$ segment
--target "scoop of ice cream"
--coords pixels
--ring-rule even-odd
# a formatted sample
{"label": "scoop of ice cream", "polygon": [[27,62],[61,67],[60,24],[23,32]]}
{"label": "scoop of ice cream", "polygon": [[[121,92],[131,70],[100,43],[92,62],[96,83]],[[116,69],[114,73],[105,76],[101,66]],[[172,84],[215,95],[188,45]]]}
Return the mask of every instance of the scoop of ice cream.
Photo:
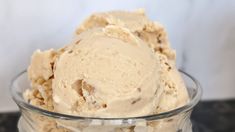
{"label": "scoop of ice cream", "polygon": [[120,117],[137,116],[153,114],[158,104],[160,95],[162,94],[163,88],[159,86],[159,82],[161,73],[161,66],[159,57],[140,39],[132,34],[128,29],[114,25],[103,28],[95,28],[81,33],[76,39],[77,44],[74,44],[67,48],[65,52],[58,58],[55,64],[54,78],[52,87],[53,93],[54,106],[56,111],[62,113],[89,116],[112,117]]}
{"label": "scoop of ice cream", "polygon": [[88,18],[80,25],[76,31],[78,35],[88,30],[99,27],[103,28],[109,25],[115,25],[126,28],[133,35],[144,41],[147,46],[153,50],[158,58],[160,58],[161,71],[162,75],[160,80],[158,80],[160,84],[164,83],[162,87],[164,92],[161,94],[160,103],[157,108],[156,113],[168,111],[184,105],[188,100],[188,94],[183,82],[177,69],[175,65],[176,60],[175,59],[175,51],[170,47],[166,32],[164,28],[160,23],[149,20],[145,14],[144,10],[140,9],[133,12],[123,11],[115,11],[100,13],[96,13],[92,15]]}

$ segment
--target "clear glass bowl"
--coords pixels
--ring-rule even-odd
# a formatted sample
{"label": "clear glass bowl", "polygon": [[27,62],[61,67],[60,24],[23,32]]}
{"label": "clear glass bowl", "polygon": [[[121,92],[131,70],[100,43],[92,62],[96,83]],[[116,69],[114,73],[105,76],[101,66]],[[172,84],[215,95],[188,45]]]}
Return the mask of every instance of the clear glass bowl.
{"label": "clear glass bowl", "polygon": [[11,91],[13,98],[19,107],[21,111],[21,117],[18,123],[19,132],[98,132],[96,131],[103,132],[192,132],[192,125],[190,120],[190,116],[193,108],[199,101],[201,96],[201,89],[199,83],[193,77],[186,73],[182,71],[180,71],[182,77],[185,83],[190,97],[190,101],[185,105],[179,108],[166,112],[158,114],[138,117],[124,118],[98,118],[88,117],[74,116],[57,113],[44,110],[29,104],[23,98],[23,93],[25,90],[30,88],[30,83],[27,78],[27,72],[24,71],[17,76],[12,82]]}

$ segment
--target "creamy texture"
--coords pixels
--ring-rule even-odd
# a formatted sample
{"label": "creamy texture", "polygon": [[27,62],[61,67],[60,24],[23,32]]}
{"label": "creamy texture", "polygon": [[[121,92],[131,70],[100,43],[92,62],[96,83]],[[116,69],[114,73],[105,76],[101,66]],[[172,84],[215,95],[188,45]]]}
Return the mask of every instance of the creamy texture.
{"label": "creamy texture", "polygon": [[[103,117],[129,117],[149,115],[169,111],[184,105],[188,102],[188,94],[183,82],[178,71],[175,66],[175,52],[170,47],[164,28],[159,23],[150,21],[145,15],[142,9],[134,12],[117,11],[104,13],[98,13],[91,16],[76,29],[76,34],[72,42],[67,46],[58,50],[36,51],[33,55],[28,71],[29,78],[32,83],[32,89],[25,92],[24,97],[30,103],[44,109],[61,113],[66,114],[82,116]],[[162,126],[166,126],[167,122],[162,122],[155,125],[155,130],[163,130]]]}
{"label": "creamy texture", "polygon": [[[158,85],[161,73],[160,60],[147,46],[144,42],[125,30],[127,29],[115,26],[106,26],[108,27],[92,29],[83,33],[78,36],[77,40],[79,44],[68,47],[68,52],[63,53],[56,62],[56,69],[54,73],[54,78],[52,87],[53,93],[53,97],[55,104],[55,110],[62,113],[87,116],[114,117],[120,117],[137,116],[151,114],[157,106],[159,101],[159,97],[164,89]],[[118,36],[125,34],[125,38]]]}

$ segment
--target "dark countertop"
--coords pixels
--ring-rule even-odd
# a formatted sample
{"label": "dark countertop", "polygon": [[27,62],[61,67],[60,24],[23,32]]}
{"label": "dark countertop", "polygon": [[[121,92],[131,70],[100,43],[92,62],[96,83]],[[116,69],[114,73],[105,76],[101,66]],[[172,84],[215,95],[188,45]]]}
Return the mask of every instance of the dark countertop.
{"label": "dark countertop", "polygon": [[235,132],[235,100],[233,99],[234,100],[218,101],[204,101],[199,103],[195,108],[192,114],[192,117],[193,123],[195,126],[194,128],[195,132]]}
{"label": "dark countertop", "polygon": [[[198,104],[195,108],[192,114],[192,119],[194,132],[235,132],[235,100],[227,100],[225,101],[203,101]],[[0,132],[17,132],[17,122],[19,118],[20,114],[17,112],[13,113],[1,113],[0,116]]]}

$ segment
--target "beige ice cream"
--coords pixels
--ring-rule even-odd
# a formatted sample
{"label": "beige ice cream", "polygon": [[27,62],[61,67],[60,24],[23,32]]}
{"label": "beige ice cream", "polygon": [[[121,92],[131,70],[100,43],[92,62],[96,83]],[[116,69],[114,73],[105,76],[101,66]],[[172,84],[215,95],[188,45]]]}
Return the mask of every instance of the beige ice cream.
{"label": "beige ice cream", "polygon": [[[183,82],[175,66],[175,54],[174,50],[170,48],[164,28],[159,23],[150,21],[146,16],[142,9],[134,12],[117,11],[104,13],[98,13],[91,16],[76,29],[76,34],[72,42],[67,46],[58,50],[36,51],[32,57],[31,63],[28,69],[28,74],[32,85],[32,89],[26,91],[24,95],[26,100],[30,103],[44,109],[60,113],[81,116],[104,117],[131,117],[149,115],[168,111],[179,107],[185,104],[188,100],[188,94]],[[162,130],[162,128],[156,128],[156,130]]]}

